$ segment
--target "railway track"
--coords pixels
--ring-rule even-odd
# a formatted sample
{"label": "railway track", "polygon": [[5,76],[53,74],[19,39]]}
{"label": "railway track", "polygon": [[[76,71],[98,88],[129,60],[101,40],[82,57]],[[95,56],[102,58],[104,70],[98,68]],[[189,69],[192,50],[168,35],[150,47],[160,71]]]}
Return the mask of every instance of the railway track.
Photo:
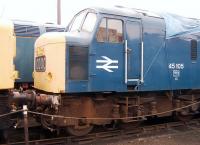
{"label": "railway track", "polygon": [[[134,129],[129,127],[128,128],[116,129],[94,133],[88,134],[87,136],[79,137],[68,136],[66,137],[61,137],[51,138],[47,139],[33,140],[29,142],[29,145],[77,145],[98,144],[105,143],[116,141],[124,140],[129,139],[133,139],[147,137],[151,136],[156,135],[166,134],[168,132],[176,134],[176,133],[180,133],[189,129],[195,130],[199,128],[200,128],[200,118],[196,119],[194,119],[188,122],[174,122],[164,123],[152,125],[145,125],[145,126]],[[9,145],[25,145],[25,142],[16,142],[14,143],[9,143]]]}

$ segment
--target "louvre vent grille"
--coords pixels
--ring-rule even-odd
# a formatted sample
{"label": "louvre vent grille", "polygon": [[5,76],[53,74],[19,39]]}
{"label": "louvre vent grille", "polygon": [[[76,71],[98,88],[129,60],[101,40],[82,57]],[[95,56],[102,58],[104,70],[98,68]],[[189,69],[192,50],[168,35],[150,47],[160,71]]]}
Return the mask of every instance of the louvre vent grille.
{"label": "louvre vent grille", "polygon": [[197,40],[193,40],[195,39],[191,40],[191,60],[197,60]]}
{"label": "louvre vent grille", "polygon": [[46,32],[64,32],[65,28],[61,28],[51,27],[46,27]]}
{"label": "louvre vent grille", "polygon": [[16,36],[29,37],[36,37],[40,36],[40,30],[38,26],[24,25],[18,24],[14,24],[14,28],[15,34]]}

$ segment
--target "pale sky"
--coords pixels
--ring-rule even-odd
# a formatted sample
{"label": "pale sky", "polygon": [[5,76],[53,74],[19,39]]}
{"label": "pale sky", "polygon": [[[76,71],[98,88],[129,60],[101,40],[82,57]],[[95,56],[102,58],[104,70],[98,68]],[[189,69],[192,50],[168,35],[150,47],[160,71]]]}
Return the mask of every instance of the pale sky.
{"label": "pale sky", "polygon": [[[133,8],[143,9],[151,11],[166,12],[174,13],[180,15],[187,17],[199,18],[200,20],[200,10],[199,6],[200,1],[198,0],[61,0],[62,8],[62,25],[67,25],[68,23],[75,14],[79,11],[85,8],[93,6],[104,7],[111,7],[117,5]],[[34,21],[43,23],[48,22],[56,23],[56,0],[0,0],[0,16],[1,18],[10,19],[14,19]]]}

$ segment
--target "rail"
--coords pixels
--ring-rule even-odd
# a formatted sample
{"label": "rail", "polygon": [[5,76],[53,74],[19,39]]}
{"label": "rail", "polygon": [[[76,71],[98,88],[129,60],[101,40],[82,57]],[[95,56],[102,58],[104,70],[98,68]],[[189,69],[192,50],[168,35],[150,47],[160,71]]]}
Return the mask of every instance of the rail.
{"label": "rail", "polygon": [[[199,119],[195,119],[188,122],[174,122],[158,124],[151,125],[147,125],[143,127],[140,127],[136,129],[131,128],[121,129],[112,130],[99,132],[97,133],[92,133],[82,137],[75,137],[71,136],[65,137],[61,137],[45,139],[29,141],[29,145],[78,145],[82,144],[83,145],[96,144],[101,142],[103,144],[110,142],[121,141],[129,139],[136,139],[139,137],[141,138],[150,137],[154,135],[164,135],[160,133],[162,132],[163,133],[164,131],[165,135],[170,134],[165,132],[172,130],[171,131],[170,135],[179,133],[178,130],[180,130],[179,132],[182,133],[181,128],[185,128],[188,127],[188,129],[197,130],[195,129],[200,128],[200,119],[198,118]],[[17,142],[15,143],[11,143],[8,145],[25,145],[25,142]],[[6,144],[1,144],[4,145]]]}

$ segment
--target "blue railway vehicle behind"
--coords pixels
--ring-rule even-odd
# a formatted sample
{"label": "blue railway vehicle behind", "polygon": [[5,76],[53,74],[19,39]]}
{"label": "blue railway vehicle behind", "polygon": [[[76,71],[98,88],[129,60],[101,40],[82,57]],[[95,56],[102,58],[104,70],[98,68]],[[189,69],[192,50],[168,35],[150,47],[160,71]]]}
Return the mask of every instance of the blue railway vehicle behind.
{"label": "blue railway vehicle behind", "polygon": [[65,28],[59,25],[51,24],[41,24],[34,22],[25,21],[17,20],[13,20],[14,26],[14,30],[16,38],[16,56],[15,61],[16,69],[17,69],[19,73],[19,77],[16,81],[16,83],[18,86],[27,88],[28,86],[29,85],[33,83],[33,77],[32,77],[34,62],[34,44],[37,38],[42,34],[48,32],[62,32],[66,29]]}
{"label": "blue railway vehicle behind", "polygon": [[[148,116],[159,116],[174,115],[179,119],[186,120],[190,118],[199,111],[199,105],[194,103],[199,101],[199,91],[200,85],[198,75],[200,69],[198,66],[200,62],[199,54],[200,22],[196,19],[184,18],[176,15],[163,13],[157,14],[146,11],[121,7],[113,8],[89,8],[81,11],[74,17],[68,27],[66,32],[61,32],[47,33],[42,35],[37,39],[35,44],[34,67],[34,87],[43,93],[32,94],[32,96],[51,100],[47,106],[42,109],[36,106],[36,110],[44,113],[65,116],[69,118],[52,118],[41,116],[41,124],[45,127],[52,130],[62,127],[66,129],[70,134],[79,136],[84,135],[91,131],[94,125],[104,125],[119,122],[123,123],[140,121]],[[188,105],[192,105],[189,108],[179,109]]]}

